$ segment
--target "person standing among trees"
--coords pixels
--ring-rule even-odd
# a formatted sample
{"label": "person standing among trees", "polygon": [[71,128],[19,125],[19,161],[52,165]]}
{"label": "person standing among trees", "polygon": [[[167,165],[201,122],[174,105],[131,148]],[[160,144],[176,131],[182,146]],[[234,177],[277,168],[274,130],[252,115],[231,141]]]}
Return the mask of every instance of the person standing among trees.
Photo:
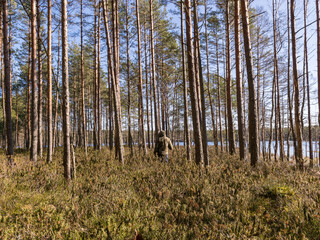
{"label": "person standing among trees", "polygon": [[158,135],[158,139],[155,146],[154,153],[160,158],[162,163],[164,159],[167,163],[168,161],[168,149],[172,150],[173,148],[173,146],[171,142],[170,138],[166,137],[165,131],[163,130],[161,131],[160,131]]}

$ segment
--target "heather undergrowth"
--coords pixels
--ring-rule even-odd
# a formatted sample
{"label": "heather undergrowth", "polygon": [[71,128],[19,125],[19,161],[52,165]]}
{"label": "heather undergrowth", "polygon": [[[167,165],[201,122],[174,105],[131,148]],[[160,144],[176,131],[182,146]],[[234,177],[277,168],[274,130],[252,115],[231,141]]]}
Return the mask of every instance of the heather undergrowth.
{"label": "heather undergrowth", "polygon": [[171,154],[169,163],[162,163],[151,154],[143,157],[138,154],[132,157],[126,155],[126,165],[119,164],[107,149],[97,152],[90,150],[87,157],[78,149],[76,153],[77,167],[77,178],[69,183],[63,179],[62,150],[57,149],[52,163],[46,164],[44,160],[40,160],[35,164],[29,162],[27,152],[17,153],[15,159],[16,165],[10,169],[7,165],[4,153],[0,154],[0,239],[134,239],[136,230],[145,239],[320,239],[320,176],[311,171],[300,172],[285,164],[261,163],[253,170],[248,163],[224,154],[215,155],[213,149],[210,149],[210,167],[204,169],[186,161],[184,150],[176,150]]}

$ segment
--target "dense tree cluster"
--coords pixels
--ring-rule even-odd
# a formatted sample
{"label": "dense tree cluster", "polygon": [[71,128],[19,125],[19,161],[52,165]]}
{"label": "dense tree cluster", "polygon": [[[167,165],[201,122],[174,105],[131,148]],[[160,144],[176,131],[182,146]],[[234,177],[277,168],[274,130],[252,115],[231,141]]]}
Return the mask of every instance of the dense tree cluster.
{"label": "dense tree cluster", "polygon": [[[159,131],[164,129],[176,147],[185,147],[188,160],[194,159],[199,165],[209,166],[208,142],[215,146],[216,152],[227,151],[232,155],[238,153],[241,159],[249,158],[254,167],[260,158],[284,161],[294,156],[297,164],[302,168],[304,156],[310,158],[310,167],[320,147],[319,124],[311,118],[320,120],[320,116],[312,114],[320,95],[313,91],[316,80],[310,68],[315,68],[317,58],[317,80],[320,81],[320,59],[319,0],[308,2],[269,0],[270,9],[256,7],[247,0],[191,0],[177,1],[139,0],[75,0],[71,1],[31,0],[1,0],[0,19],[0,49],[1,111],[0,116],[1,146],[7,149],[9,161],[13,160],[14,148],[30,148],[30,159],[34,161],[44,156],[42,151],[46,150],[47,163],[51,162],[55,146],[64,146],[65,178],[72,178],[72,156],[74,146],[98,150],[105,146],[113,150],[120,162],[125,163],[124,146],[129,148],[132,156],[135,147],[140,154],[145,154],[154,146]],[[195,156],[190,153],[194,142]],[[296,20],[298,14],[302,21]]]}

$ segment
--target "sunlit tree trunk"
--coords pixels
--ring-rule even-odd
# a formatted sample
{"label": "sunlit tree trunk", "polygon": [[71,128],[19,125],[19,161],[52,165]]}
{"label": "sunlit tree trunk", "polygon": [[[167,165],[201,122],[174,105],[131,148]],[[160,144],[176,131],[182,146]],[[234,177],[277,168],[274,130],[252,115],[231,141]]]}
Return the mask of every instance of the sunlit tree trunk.
{"label": "sunlit tree trunk", "polygon": [[291,0],[290,5],[291,27],[292,45],[292,49],[293,71],[294,87],[295,93],[295,123],[297,142],[297,157],[296,162],[298,167],[301,169],[303,168],[303,161],[302,140],[301,124],[300,113],[300,106],[299,85],[298,72],[297,65],[296,44],[296,40],[295,19],[295,0]]}
{"label": "sunlit tree trunk", "polygon": [[87,139],[86,122],[85,103],[85,88],[84,69],[84,63],[83,44],[83,0],[81,0],[81,93],[82,111],[82,125],[83,143],[86,156],[87,154]]}
{"label": "sunlit tree trunk", "polygon": [[47,46],[48,56],[47,60],[48,68],[48,85],[47,83],[48,91],[47,95],[48,107],[48,143],[47,158],[47,162],[51,162],[52,160],[52,71],[51,61],[52,57],[51,36],[51,0],[48,0],[48,34],[48,48]]}
{"label": "sunlit tree trunk", "polygon": [[133,141],[132,137],[131,124],[131,91],[130,64],[130,56],[129,37],[129,24],[128,5],[128,1],[130,0],[126,0],[126,34],[127,60],[127,79],[128,97],[127,95],[128,101],[128,145],[130,149],[131,155],[133,155],[133,145],[132,141]]}
{"label": "sunlit tree trunk", "polygon": [[287,0],[287,22],[288,42],[288,54],[287,52],[288,58],[288,62],[287,75],[288,73],[287,80],[287,92],[288,98],[289,112],[290,126],[292,134],[293,142],[294,145],[295,159],[297,159],[297,146],[296,136],[294,128],[293,120],[291,94],[290,74],[291,70],[290,62],[291,56],[290,45],[291,47],[290,36],[290,0]]}
{"label": "sunlit tree trunk", "polygon": [[144,125],[144,117],[143,98],[143,90],[142,75],[141,56],[141,38],[140,23],[139,4],[139,0],[136,0],[136,11],[137,25],[138,45],[138,57],[139,79],[138,83],[139,101],[139,129],[141,140],[142,147],[144,151],[145,155],[147,151],[146,147],[146,143]]}
{"label": "sunlit tree trunk", "polygon": [[239,19],[239,10],[240,12],[239,0],[235,0],[235,13],[234,17],[235,23],[235,44],[236,66],[236,77],[237,95],[237,99],[238,121],[238,133],[239,143],[240,155],[240,159],[244,159],[245,157],[245,144],[243,120],[243,114],[242,101],[243,103],[242,94],[242,89],[241,68],[241,45],[240,40]]}
{"label": "sunlit tree trunk", "polygon": [[[120,93],[118,65],[118,59],[119,49],[117,45],[118,40],[114,41],[115,47],[114,46],[115,54],[112,54],[109,33],[108,15],[107,11],[108,7],[107,0],[103,0],[103,8],[104,24],[106,33],[106,37],[108,53],[108,60],[109,70],[111,77],[113,94],[115,109],[115,124],[116,136],[115,141],[116,139],[116,155],[120,162],[124,164],[123,147],[122,141],[123,141],[122,137],[121,116],[121,110]],[[113,9],[116,13],[112,13],[117,16],[117,7]],[[119,29],[115,25],[113,29]],[[117,32],[113,35],[117,36]],[[113,60],[111,59],[114,55]],[[115,5],[117,6],[117,1]]]}
{"label": "sunlit tree trunk", "polygon": [[249,117],[249,149],[251,160],[250,162],[252,166],[256,166],[259,157],[258,148],[259,150],[258,143],[258,132],[257,109],[257,105],[255,93],[256,93],[255,88],[255,83],[253,73],[252,55],[250,35],[249,24],[248,1],[249,0],[241,0],[241,10],[243,30],[244,44],[246,60],[247,70],[248,85],[249,97],[249,104],[248,108],[249,112],[248,119]]}
{"label": "sunlit tree trunk", "polygon": [[188,118],[188,101],[187,97],[188,89],[186,75],[185,53],[185,49],[184,30],[184,26],[183,19],[184,21],[183,6],[183,1],[181,1],[180,12],[181,10],[181,40],[182,56],[182,60],[183,88],[184,111],[184,127],[185,141],[185,145],[187,152],[187,160],[191,162],[191,148],[189,127]]}
{"label": "sunlit tree trunk", "polygon": [[313,151],[312,132],[311,112],[310,101],[310,95],[309,76],[308,56],[308,51],[307,38],[308,40],[307,31],[307,14],[308,0],[304,0],[304,47],[305,67],[306,71],[307,91],[307,95],[308,115],[308,123],[309,151],[310,152],[309,155],[310,160],[309,165],[312,169],[313,165]]}
{"label": "sunlit tree trunk", "polygon": [[13,161],[13,142],[12,129],[11,106],[11,85],[10,62],[9,44],[8,33],[8,19],[7,0],[2,0],[2,4],[3,24],[3,43],[4,65],[4,76],[5,90],[5,94],[6,102],[5,100],[6,118],[6,123],[7,145],[7,149],[6,153],[8,158],[8,162],[11,164]]}
{"label": "sunlit tree trunk", "polygon": [[58,50],[57,69],[57,75],[55,83],[56,83],[56,90],[55,109],[55,113],[53,125],[53,147],[52,151],[54,154],[54,150],[57,145],[58,145],[56,140],[60,138],[57,136],[58,130],[57,121],[58,123],[59,107],[59,96],[60,92],[59,88],[60,64],[60,55],[61,29],[59,25],[58,38]]}
{"label": "sunlit tree trunk", "polygon": [[194,0],[194,23],[196,48],[197,57],[196,55],[195,58],[196,60],[198,57],[198,64],[194,67],[198,68],[199,72],[199,86],[200,90],[198,94],[200,110],[200,117],[199,115],[200,121],[201,132],[203,151],[203,155],[205,167],[209,165],[208,148],[207,134],[206,117],[206,107],[204,91],[204,83],[202,69],[201,53],[200,46],[199,30],[198,25],[197,1],[198,0]]}
{"label": "sunlit tree trunk", "polygon": [[43,83],[42,76],[42,62],[41,53],[42,49],[41,36],[41,18],[40,5],[39,0],[37,0],[37,44],[38,44],[37,48],[37,52],[38,56],[37,55],[38,61],[38,92],[39,96],[38,101],[38,153],[40,157],[41,158],[42,158],[43,152],[43,146],[42,127],[42,113],[43,115],[42,104],[43,99],[42,94],[42,81]]}
{"label": "sunlit tree trunk", "polygon": [[63,123],[64,155],[63,159],[64,171],[64,175],[67,180],[71,180],[71,160],[70,137],[70,116],[69,111],[70,113],[69,100],[69,93],[68,58],[68,40],[67,17],[67,0],[61,0],[62,24],[62,82],[63,86],[62,90],[63,90],[62,96],[63,102],[62,100]]}
{"label": "sunlit tree trunk", "polygon": [[226,85],[227,95],[227,99],[226,97],[227,102],[227,106],[228,126],[228,130],[229,148],[229,152],[231,155],[235,153],[234,129],[233,122],[232,104],[231,93],[232,82],[231,77],[231,66],[230,45],[230,34],[229,13],[229,0],[227,0],[226,3],[225,12],[226,32],[226,50],[227,70],[227,82],[226,80],[227,86]]}
{"label": "sunlit tree trunk", "polygon": [[[276,117],[275,121],[278,122],[279,130],[280,150],[280,160],[284,162],[284,150],[283,135],[282,128],[280,102],[280,94],[279,77],[278,60],[277,51],[278,53],[277,46],[277,28],[276,30],[277,22],[277,16],[278,8],[276,4],[275,0],[273,0],[273,34],[274,62],[274,73],[276,84],[276,93],[277,91],[276,98],[276,105],[277,103],[276,110],[277,115],[276,113],[277,119]],[[278,141],[277,137],[274,141]]]}
{"label": "sunlit tree trunk", "polygon": [[156,76],[155,71],[156,73],[155,59],[154,40],[154,32],[153,13],[153,0],[150,0],[149,2],[150,14],[150,30],[151,52],[152,72],[152,79],[153,89],[154,107],[154,111],[155,131],[155,138],[157,142],[158,134],[158,133],[160,129],[159,117],[160,117],[158,113],[159,109],[157,107],[157,100],[156,81]]}
{"label": "sunlit tree trunk", "polygon": [[97,106],[98,102],[97,100],[98,96],[98,58],[97,54],[98,42],[97,37],[98,39],[97,32],[97,22],[98,17],[97,8],[98,8],[96,0],[94,2],[94,78],[93,97],[93,116],[94,120],[93,127],[93,145],[95,150],[99,149],[98,142],[98,104]]}
{"label": "sunlit tree trunk", "polygon": [[220,87],[220,83],[219,59],[219,47],[218,40],[218,36],[216,33],[216,41],[215,45],[216,45],[217,69],[217,78],[216,76],[217,82],[217,90],[218,100],[217,98],[218,103],[218,107],[219,123],[219,130],[221,150],[222,152],[224,148],[223,146],[223,142],[222,127],[221,109],[221,99],[220,92],[221,94]]}
{"label": "sunlit tree trunk", "polygon": [[32,51],[31,56],[32,60],[31,71],[32,93],[31,110],[31,144],[30,159],[35,162],[37,161],[37,157],[38,137],[38,91],[37,86],[36,65],[36,31],[36,0],[31,0],[31,31]]}
{"label": "sunlit tree trunk", "polygon": [[194,72],[194,62],[193,47],[192,36],[191,13],[191,8],[189,0],[185,0],[185,5],[186,27],[187,48],[188,64],[188,69],[189,83],[191,99],[192,110],[193,128],[194,137],[195,145],[195,153],[196,155],[195,160],[198,165],[203,164],[203,153],[200,123],[199,114],[199,108],[197,98],[197,94],[195,77]]}
{"label": "sunlit tree trunk", "polygon": [[207,69],[207,86],[208,94],[210,105],[211,115],[212,123],[212,127],[214,143],[216,151],[217,154],[218,152],[218,147],[217,128],[215,118],[215,114],[213,104],[214,104],[213,101],[211,94],[210,83],[210,72],[209,63],[210,65],[209,58],[209,47],[208,40],[207,21],[207,0],[205,2],[205,18],[204,16],[205,24],[205,32],[206,50]]}
{"label": "sunlit tree trunk", "polygon": [[145,73],[146,83],[145,81],[146,96],[145,100],[146,104],[147,120],[147,136],[148,148],[151,148],[151,144],[150,139],[151,139],[150,134],[150,121],[149,108],[149,104],[148,97],[149,99],[148,81],[148,57],[147,46],[146,21],[144,23],[144,43],[145,61]]}
{"label": "sunlit tree trunk", "polygon": [[2,105],[3,113],[2,111],[3,117],[3,125],[2,138],[3,142],[2,144],[2,148],[6,149],[7,148],[6,143],[6,127],[5,123],[6,123],[5,104],[5,95],[4,76],[4,65],[2,55],[3,57],[3,27],[2,22],[3,12],[3,8],[4,7],[0,6],[0,70],[0,80],[2,95]]}
{"label": "sunlit tree trunk", "polygon": [[[30,132],[31,125],[30,120],[31,122],[30,115],[30,103],[31,103],[30,99],[31,81],[31,22],[30,20],[32,19],[29,19],[29,25],[28,44],[29,48],[28,53],[29,51],[28,58],[28,71],[27,90],[27,96],[26,115],[26,122],[25,141],[25,146],[28,150],[30,147],[30,139],[31,139],[30,135],[31,131]],[[2,39],[1,35],[0,38]],[[1,23],[1,19],[0,21]],[[0,31],[1,33],[1,29]]]}
{"label": "sunlit tree trunk", "polygon": [[101,101],[101,56],[100,52],[101,48],[101,9],[100,0],[97,5],[98,9],[97,24],[97,94],[97,100],[96,98],[97,104],[97,146],[100,151],[101,147],[101,143],[102,144],[101,140],[102,136],[101,137],[102,129],[102,117],[101,110],[102,112]]}
{"label": "sunlit tree trunk", "polygon": [[[316,0],[316,10],[317,28],[317,68],[318,92],[318,123],[320,127],[320,29],[319,4],[319,0]],[[319,136],[319,150],[320,148],[320,134]],[[319,156],[319,165],[320,163],[320,154]]]}

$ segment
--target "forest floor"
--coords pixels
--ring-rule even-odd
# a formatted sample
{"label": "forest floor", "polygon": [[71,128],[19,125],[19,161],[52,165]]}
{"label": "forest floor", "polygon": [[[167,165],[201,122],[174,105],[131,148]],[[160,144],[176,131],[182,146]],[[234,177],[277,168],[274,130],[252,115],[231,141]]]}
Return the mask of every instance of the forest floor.
{"label": "forest floor", "polygon": [[185,153],[182,149],[170,153],[170,163],[161,163],[150,154],[143,158],[137,155],[126,159],[126,164],[122,165],[113,158],[107,148],[98,153],[90,149],[87,158],[82,151],[76,150],[77,178],[68,183],[64,180],[62,162],[62,149],[57,149],[52,163],[46,164],[44,159],[35,164],[29,162],[27,151],[15,154],[16,165],[11,168],[7,165],[4,153],[0,153],[0,239],[134,239],[137,231],[145,239],[320,239],[320,179],[316,172],[308,170],[301,172],[286,164],[270,163],[262,163],[254,170],[248,163],[224,154],[217,155],[210,149],[211,166],[206,169],[200,168],[192,163],[186,162]]}

